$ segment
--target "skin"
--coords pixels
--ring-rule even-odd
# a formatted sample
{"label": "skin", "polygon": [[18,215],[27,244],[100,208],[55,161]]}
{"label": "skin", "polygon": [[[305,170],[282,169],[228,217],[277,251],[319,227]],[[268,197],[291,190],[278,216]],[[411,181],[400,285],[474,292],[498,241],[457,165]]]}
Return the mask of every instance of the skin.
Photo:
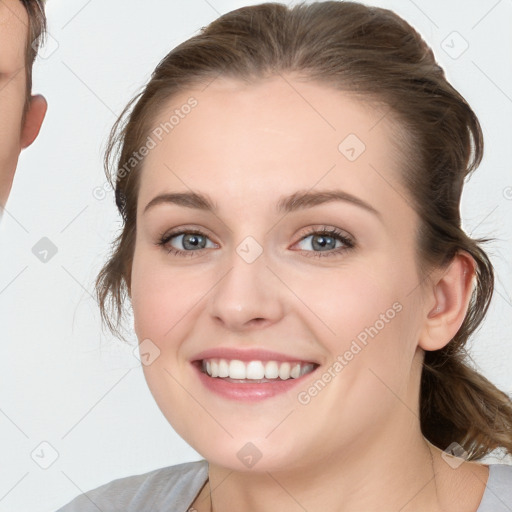
{"label": "skin", "polygon": [[5,206],[11,189],[19,155],[22,149],[28,147],[37,137],[47,109],[46,99],[39,95],[32,95],[23,123],[23,114],[26,96],[25,49],[28,36],[28,15],[22,3],[18,0],[1,0],[0,5],[0,214]]}
{"label": "skin", "polygon": [[[138,340],[151,339],[161,353],[143,372],[162,413],[182,437],[209,462],[214,510],[340,512],[368,510],[413,512],[445,510],[473,512],[478,508],[488,476],[488,467],[465,461],[456,471],[443,461],[440,450],[426,442],[419,427],[418,400],[423,350],[435,350],[447,344],[462,324],[470,297],[473,259],[461,252],[449,267],[432,272],[428,281],[419,286],[414,250],[414,234],[419,218],[403,198],[408,195],[399,182],[400,154],[393,146],[395,127],[381,111],[320,84],[299,82],[290,76],[273,78],[253,84],[218,78],[204,90],[197,88],[173,98],[154,125],[164,121],[192,95],[199,103],[145,158],[138,197],[137,230],[130,290]],[[217,347],[264,348],[318,362],[322,367],[295,390],[260,402],[239,403],[214,395],[202,386],[189,361],[202,350]],[[373,325],[397,300],[403,308],[308,405],[299,404],[296,393],[307,389],[366,326]],[[274,210],[279,197],[308,190],[343,189],[367,202],[380,213],[379,217],[349,202],[330,202],[283,215]],[[186,257],[173,255],[157,244],[162,233],[181,227],[200,229],[208,234],[206,248]],[[358,247],[327,257],[308,257],[315,249],[308,228],[335,227],[354,238]],[[218,206],[216,214],[169,203],[143,209],[159,193],[192,191],[208,194]],[[366,144],[366,149],[353,163],[337,150],[340,142],[352,132]],[[235,250],[248,235],[259,242],[264,252],[250,265]],[[257,446],[263,456],[250,470],[236,456],[248,441]],[[197,511],[211,510],[208,484],[193,503]],[[179,235],[167,245],[186,251]]]}

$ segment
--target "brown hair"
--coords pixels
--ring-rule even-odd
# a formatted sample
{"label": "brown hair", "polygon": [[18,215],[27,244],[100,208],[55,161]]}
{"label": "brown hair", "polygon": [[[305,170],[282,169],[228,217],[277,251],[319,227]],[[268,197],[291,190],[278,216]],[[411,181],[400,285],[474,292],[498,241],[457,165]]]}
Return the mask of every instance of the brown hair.
{"label": "brown hair", "polygon": [[156,115],[170,97],[194,85],[211,81],[220,74],[242,80],[256,80],[284,72],[359,95],[363,101],[376,101],[388,107],[388,118],[396,120],[406,135],[399,143],[408,169],[402,171],[402,180],[420,219],[417,235],[417,264],[421,282],[427,280],[430,272],[449,263],[458,251],[468,252],[475,261],[475,284],[464,321],[454,338],[442,349],[425,353],[420,392],[420,418],[423,435],[442,451],[455,441],[467,451],[469,460],[481,458],[498,447],[512,453],[512,403],[509,397],[471,367],[464,346],[483,320],[493,294],[494,274],[491,262],[479,245],[492,239],[472,239],[462,230],[459,209],[464,180],[478,167],[483,155],[483,135],[477,117],[463,97],[448,83],[443,70],[436,62],[432,50],[412,27],[392,11],[351,2],[327,1],[289,7],[273,2],[237,9],[222,16],[170,52],[159,64],[142,92],[129,103],[112,129],[105,159],[107,176],[115,190],[116,203],[123,219],[123,230],[113,244],[112,255],[98,275],[96,289],[103,320],[113,333],[119,335],[130,285],[130,274],[135,241],[138,183],[143,161],[127,172],[123,165],[144,143]]}
{"label": "brown hair", "polygon": [[26,83],[26,90],[25,113],[28,108],[30,101],[32,86],[32,67],[39,49],[43,42],[46,32],[46,21],[44,0],[20,0],[27,11],[29,20],[28,35],[26,44],[25,55]]}

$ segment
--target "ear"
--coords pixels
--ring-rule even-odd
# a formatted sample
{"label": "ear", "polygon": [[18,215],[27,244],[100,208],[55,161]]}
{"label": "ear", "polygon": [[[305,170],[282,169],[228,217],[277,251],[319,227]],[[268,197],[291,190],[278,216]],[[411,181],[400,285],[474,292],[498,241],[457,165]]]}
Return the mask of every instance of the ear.
{"label": "ear", "polygon": [[447,267],[434,273],[435,278],[431,282],[432,287],[425,305],[424,325],[420,334],[418,346],[427,351],[432,351],[440,349],[447,345],[453,338],[463,323],[471,297],[476,276],[476,264],[472,256],[465,251],[459,251]]}
{"label": "ear", "polygon": [[30,102],[29,107],[25,116],[25,121],[22,128],[21,139],[21,149],[25,148],[32,144],[39,132],[47,110],[47,103],[44,97],[40,95],[32,95]]}

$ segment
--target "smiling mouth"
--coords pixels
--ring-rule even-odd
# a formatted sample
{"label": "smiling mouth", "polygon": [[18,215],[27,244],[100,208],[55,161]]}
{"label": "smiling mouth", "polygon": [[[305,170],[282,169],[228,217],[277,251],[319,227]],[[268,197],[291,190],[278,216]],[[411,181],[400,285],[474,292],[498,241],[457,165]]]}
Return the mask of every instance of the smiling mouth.
{"label": "smiling mouth", "polygon": [[210,377],[238,383],[260,383],[282,381],[293,379],[297,379],[314,371],[319,365],[315,363],[271,361],[273,360],[265,361],[260,360],[244,361],[233,359],[210,358],[201,360],[196,362],[202,372]]}

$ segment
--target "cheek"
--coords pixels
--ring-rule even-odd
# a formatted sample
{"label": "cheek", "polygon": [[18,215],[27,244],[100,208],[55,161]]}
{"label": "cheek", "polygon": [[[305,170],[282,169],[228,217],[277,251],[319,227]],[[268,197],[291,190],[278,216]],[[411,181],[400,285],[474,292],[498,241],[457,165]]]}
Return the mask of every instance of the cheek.
{"label": "cheek", "polygon": [[13,79],[6,85],[0,81],[0,133],[4,139],[9,136],[11,141],[19,137],[21,130],[21,122],[23,115],[23,111],[25,100],[24,91],[24,87],[20,80]]}
{"label": "cheek", "polygon": [[[183,369],[188,364],[179,357],[181,341],[186,338],[190,322],[194,323],[194,307],[205,293],[200,290],[201,280],[191,273],[163,264],[151,249],[139,249],[136,244],[131,275],[131,300],[133,312],[135,332],[140,343],[145,343],[148,339],[158,348],[158,352],[154,351],[153,345],[148,345],[153,354],[157,354],[152,362],[142,366],[148,386],[163,414],[183,438],[187,439],[187,416],[184,412],[190,407],[190,396],[183,390],[191,387],[184,379]],[[175,376],[181,384],[177,383]]]}
{"label": "cheek", "polygon": [[380,257],[374,255],[372,258],[356,259],[340,264],[340,268],[331,268],[303,273],[288,277],[293,286],[294,293],[308,308],[303,310],[312,318],[317,318],[318,339],[329,340],[330,349],[338,351],[345,350],[346,343],[361,334],[360,339],[365,340],[364,329],[377,323],[378,330],[383,331],[384,322],[380,317],[385,314],[385,320],[395,317],[394,303],[399,300],[399,287],[384,271],[390,265],[384,254]]}
{"label": "cheek", "polygon": [[139,340],[149,338],[158,344],[160,340],[176,337],[176,333],[183,325],[190,323],[190,319],[194,314],[194,308],[200,308],[201,300],[211,285],[208,280],[212,272],[202,274],[199,270],[176,266],[167,265],[151,250],[138,250],[136,247],[133,261],[131,283],[131,296],[134,318],[135,330]]}
{"label": "cheek", "polygon": [[2,194],[2,190],[10,188],[14,176],[14,172],[16,167],[20,150],[21,121],[23,112],[24,101],[24,97],[20,92],[14,88],[17,84],[17,80],[13,80],[7,85],[0,82],[0,195]]}
{"label": "cheek", "polygon": [[[416,347],[418,320],[415,314],[414,294],[409,294],[414,285],[414,265],[400,264],[384,255],[380,258],[374,254],[371,261],[361,261],[336,270],[330,269],[325,279],[321,279],[318,273],[307,278],[296,279],[294,290],[318,319],[308,324],[314,328],[314,336],[328,350],[330,361],[339,363],[332,371],[340,393],[344,395],[348,391],[362,403],[371,402],[373,397],[389,394],[388,387],[395,390],[401,388],[408,380]],[[382,383],[378,377],[387,384]],[[304,310],[312,318],[311,314]]]}
{"label": "cheek", "polygon": [[[2,163],[2,167],[10,169],[15,167],[20,148],[21,119],[19,119],[10,112],[5,113],[3,108],[0,107],[0,162]],[[2,103],[5,101],[2,98]]]}

